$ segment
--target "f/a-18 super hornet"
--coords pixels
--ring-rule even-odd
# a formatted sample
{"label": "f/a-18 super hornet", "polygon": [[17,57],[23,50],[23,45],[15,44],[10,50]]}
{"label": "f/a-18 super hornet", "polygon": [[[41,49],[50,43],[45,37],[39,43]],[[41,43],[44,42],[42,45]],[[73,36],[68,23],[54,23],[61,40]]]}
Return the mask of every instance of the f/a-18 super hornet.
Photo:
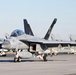
{"label": "f/a-18 super hornet", "polygon": [[[47,56],[45,52],[44,51],[45,51],[50,47],[58,47],[60,45],[63,47],[70,45],[71,46],[76,46],[76,42],[66,41],[56,41],[48,40],[47,37],[42,38],[36,37],[31,35],[25,34],[22,30],[16,29],[18,30],[14,30],[11,34],[10,37],[8,37],[5,41],[4,40],[2,44],[0,44],[0,49],[11,49],[16,50],[16,54],[14,58],[14,61],[20,61],[21,58],[29,58],[33,56],[32,52],[30,51],[30,47],[33,47],[37,45],[37,43],[42,50],[44,52],[41,54],[42,53],[38,54],[40,53],[36,54],[37,56],[40,55],[41,55],[42,58],[45,62],[46,60],[46,56]],[[48,36],[50,34],[50,30],[48,30],[47,35]]]}

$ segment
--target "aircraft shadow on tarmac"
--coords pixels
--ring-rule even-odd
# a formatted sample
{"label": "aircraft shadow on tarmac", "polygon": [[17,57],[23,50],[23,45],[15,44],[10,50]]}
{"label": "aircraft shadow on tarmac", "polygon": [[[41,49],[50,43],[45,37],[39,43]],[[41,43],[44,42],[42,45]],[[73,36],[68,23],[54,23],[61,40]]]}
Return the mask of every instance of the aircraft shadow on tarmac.
{"label": "aircraft shadow on tarmac", "polygon": [[[21,62],[46,62],[48,61],[38,60],[21,60]],[[0,62],[14,62],[14,60],[0,60]],[[50,61],[68,61],[66,60],[47,60]]]}
{"label": "aircraft shadow on tarmac", "polygon": [[[19,62],[44,62],[41,60],[22,60]],[[0,62],[14,62],[14,60],[0,60]]]}

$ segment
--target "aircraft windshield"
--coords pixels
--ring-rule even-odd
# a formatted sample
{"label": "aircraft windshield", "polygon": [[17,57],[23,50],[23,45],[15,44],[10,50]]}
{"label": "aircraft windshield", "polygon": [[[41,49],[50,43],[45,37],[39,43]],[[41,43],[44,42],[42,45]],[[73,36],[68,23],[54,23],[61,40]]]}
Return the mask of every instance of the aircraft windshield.
{"label": "aircraft windshield", "polygon": [[21,35],[25,33],[21,30],[17,29],[18,30],[14,30],[11,34],[10,36],[16,37]]}

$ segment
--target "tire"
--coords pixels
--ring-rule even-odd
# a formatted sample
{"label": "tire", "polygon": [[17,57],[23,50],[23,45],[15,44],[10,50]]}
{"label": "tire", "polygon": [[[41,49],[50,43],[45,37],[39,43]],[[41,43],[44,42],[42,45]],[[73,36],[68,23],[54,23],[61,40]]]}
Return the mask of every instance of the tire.
{"label": "tire", "polygon": [[14,58],[14,62],[17,62],[17,58]]}
{"label": "tire", "polygon": [[43,59],[45,61],[47,61],[46,56],[47,58],[47,54],[44,54]]}
{"label": "tire", "polygon": [[21,62],[21,58],[19,57],[18,56],[17,62]]}
{"label": "tire", "polygon": [[5,55],[1,55],[4,57],[6,57],[6,54],[3,54]]}

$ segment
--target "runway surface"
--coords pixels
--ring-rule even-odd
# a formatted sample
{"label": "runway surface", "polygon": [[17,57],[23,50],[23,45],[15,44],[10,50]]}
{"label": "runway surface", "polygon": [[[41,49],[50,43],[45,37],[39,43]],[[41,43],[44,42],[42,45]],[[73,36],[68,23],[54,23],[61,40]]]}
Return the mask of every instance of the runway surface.
{"label": "runway surface", "polygon": [[62,54],[55,56],[52,57],[48,56],[48,61],[46,62],[43,61],[38,59],[38,58],[33,59],[35,58],[27,59],[23,59],[22,62],[18,62],[14,63],[13,60],[14,56],[9,54],[10,55],[8,55],[5,57],[0,57],[0,75],[76,75],[76,55],[72,54],[67,55],[69,54]]}

